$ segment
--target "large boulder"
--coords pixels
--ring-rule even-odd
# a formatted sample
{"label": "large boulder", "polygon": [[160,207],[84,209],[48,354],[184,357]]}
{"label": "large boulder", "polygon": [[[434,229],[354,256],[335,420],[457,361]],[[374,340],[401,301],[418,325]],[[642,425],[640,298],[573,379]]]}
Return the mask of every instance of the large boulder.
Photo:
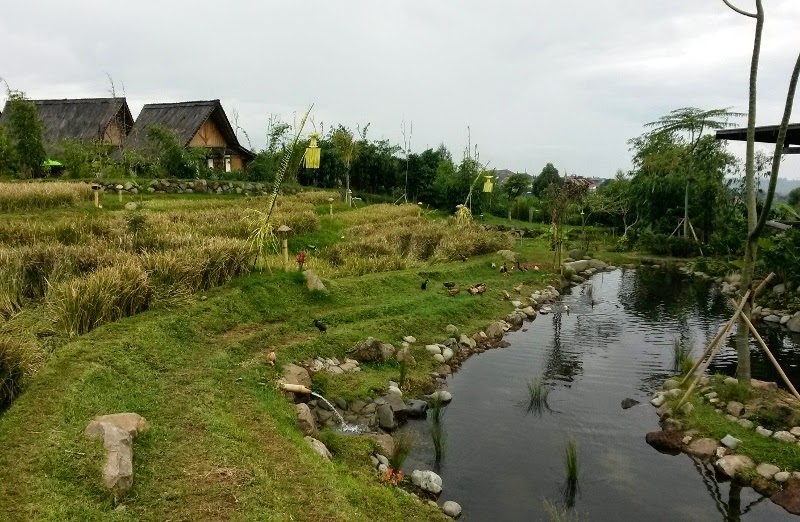
{"label": "large boulder", "polygon": [[444,514],[454,519],[458,518],[462,512],[462,507],[457,503],[453,501],[447,501],[442,504],[441,509]]}
{"label": "large boulder", "polygon": [[301,403],[296,405],[297,422],[298,426],[303,434],[309,436],[314,436],[317,432],[316,424],[312,412],[306,403]]}
{"label": "large boulder", "polygon": [[101,438],[106,452],[106,458],[103,468],[102,478],[104,486],[110,490],[117,499],[124,496],[133,485],[132,442],[135,437],[149,428],[145,419],[136,413],[120,413],[95,417],[86,427],[84,434],[89,439]]}
{"label": "large boulder", "polygon": [[585,252],[579,249],[571,249],[573,250],[569,250],[569,257],[573,259],[574,260],[581,260],[585,259],[586,255]]}
{"label": "large boulder", "polygon": [[411,480],[414,485],[427,492],[437,495],[442,492],[442,481],[441,477],[432,471],[426,471],[414,470],[411,475]]}
{"label": "large boulder", "polygon": [[378,443],[381,449],[381,453],[385,455],[392,455],[394,452],[394,440],[391,435],[387,434],[382,434],[371,433],[362,435],[362,437],[367,438],[373,440]]}
{"label": "large boulder", "polygon": [[422,419],[426,418],[426,412],[428,407],[428,403],[426,401],[415,399],[406,402],[406,413],[408,417],[413,418],[418,418]]}
{"label": "large boulder", "polygon": [[564,263],[564,266],[566,269],[574,271],[576,273],[580,273],[589,268],[589,260],[579,260],[576,261]]}
{"label": "large boulder", "polygon": [[592,259],[588,260],[589,269],[590,268],[598,270],[602,270],[608,267],[608,264],[600,260],[595,259]]}
{"label": "large boulder", "polygon": [[800,479],[790,478],[783,490],[771,496],[770,500],[774,503],[782,507],[787,511],[796,515],[800,515]]}
{"label": "large boulder", "polygon": [[494,321],[485,331],[488,338],[497,339],[502,338],[505,331],[505,323],[501,321]]}
{"label": "large boulder", "polygon": [[326,446],[320,441],[310,436],[305,436],[304,439],[309,445],[312,449],[315,452],[325,459],[330,461],[332,459],[332,455]]}
{"label": "large boulder", "polygon": [[788,322],[785,323],[786,328],[790,330],[791,332],[800,333],[800,313],[796,313]]}
{"label": "large boulder", "polygon": [[314,270],[304,270],[303,274],[308,290],[316,291],[327,292],[326,288],[319,277]]}
{"label": "large boulder", "polygon": [[727,455],[719,459],[715,464],[716,468],[725,475],[730,478],[734,478],[739,473],[755,467],[754,462],[747,456],[735,454],[736,455]]}
{"label": "large boulder", "polygon": [[676,430],[666,431],[663,430],[646,433],[646,442],[660,452],[675,455],[680,453],[683,443],[683,433]]}
{"label": "large boulder", "polygon": [[292,363],[290,363],[284,366],[283,383],[301,385],[310,389],[312,384],[310,375],[306,369]]}
{"label": "large boulder", "polygon": [[683,448],[684,452],[690,455],[702,458],[711,458],[715,456],[719,445],[716,440],[709,438],[692,439],[689,444]]}
{"label": "large boulder", "polygon": [[358,344],[350,353],[351,357],[357,361],[362,362],[378,362],[382,363],[387,361],[395,355],[396,349],[390,344],[384,343],[369,336],[366,340]]}
{"label": "large boulder", "polygon": [[385,430],[390,431],[394,430],[397,426],[397,423],[394,414],[393,410],[389,404],[381,404],[377,409],[378,422],[380,427]]}

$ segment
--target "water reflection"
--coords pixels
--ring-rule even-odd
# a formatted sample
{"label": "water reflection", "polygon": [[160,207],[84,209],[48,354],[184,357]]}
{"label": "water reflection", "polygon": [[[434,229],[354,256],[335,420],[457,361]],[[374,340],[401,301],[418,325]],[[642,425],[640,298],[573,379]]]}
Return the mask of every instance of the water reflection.
{"label": "water reflection", "polygon": [[[470,520],[545,520],[549,517],[542,499],[562,498],[563,505],[591,520],[791,520],[791,516],[750,489],[716,481],[712,468],[682,455],[673,458],[654,451],[644,442],[644,434],[658,428],[658,419],[648,402],[652,393],[673,371],[673,343],[677,338],[695,347],[695,355],[732,313],[726,299],[707,283],[698,284],[680,274],[647,270],[617,271],[596,276],[562,296],[571,312],[539,316],[526,330],[509,334],[510,348],[489,351],[468,360],[447,384],[454,397],[444,420],[448,438],[447,456],[440,469],[447,498],[459,501]],[[796,373],[800,359],[800,343],[778,331],[765,330],[763,336],[787,370]],[[573,435],[581,451],[580,490],[565,488],[564,439]],[[536,378],[548,388],[547,405],[553,409],[553,415],[528,415],[519,403],[528,393],[527,385]],[[434,467],[433,445],[429,437],[407,458],[406,471]],[[769,378],[769,367],[754,347],[753,368],[756,378]],[[730,356],[723,352],[712,369],[729,371]],[[643,404],[622,410],[620,402],[628,397]],[[429,427],[422,421],[418,428],[426,433]]]}

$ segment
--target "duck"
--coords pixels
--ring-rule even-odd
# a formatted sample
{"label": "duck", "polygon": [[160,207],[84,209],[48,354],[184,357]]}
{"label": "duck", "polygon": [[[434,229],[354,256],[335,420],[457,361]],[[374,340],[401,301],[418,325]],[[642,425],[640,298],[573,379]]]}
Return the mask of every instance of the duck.
{"label": "duck", "polygon": [[569,317],[570,310],[570,306],[568,305],[564,305],[564,310]]}
{"label": "duck", "polygon": [[451,281],[445,281],[447,282],[443,282],[443,284],[446,288],[451,289],[455,287],[456,285],[456,283]]}
{"label": "duck", "polygon": [[527,272],[528,270],[528,269],[522,266],[519,261],[516,261],[516,268],[522,272]]}
{"label": "duck", "polygon": [[316,319],[314,319],[313,324],[321,333],[326,333],[327,329],[327,325]]}
{"label": "duck", "polygon": [[450,288],[449,290],[448,288],[448,293],[450,296],[454,296],[461,292],[460,288]]}
{"label": "duck", "polygon": [[429,279],[426,279],[420,286],[421,290],[426,290]]}
{"label": "duck", "polygon": [[270,351],[267,357],[267,361],[270,366],[274,366],[275,365],[276,355],[274,351]]}
{"label": "duck", "polygon": [[504,274],[508,272],[508,268],[506,263],[505,261],[501,267],[500,267],[499,271]]}

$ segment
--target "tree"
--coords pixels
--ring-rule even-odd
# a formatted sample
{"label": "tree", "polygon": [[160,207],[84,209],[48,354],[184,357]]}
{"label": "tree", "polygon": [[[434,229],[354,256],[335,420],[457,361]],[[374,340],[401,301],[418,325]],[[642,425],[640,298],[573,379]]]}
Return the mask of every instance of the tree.
{"label": "tree", "polygon": [[792,206],[796,206],[800,205],[800,187],[797,187],[789,192],[787,196],[787,203]]}
{"label": "tree", "polygon": [[180,179],[190,179],[195,177],[198,165],[196,159],[182,147],[176,134],[162,126],[153,126],[148,129],[147,136],[149,141],[155,146],[156,152],[156,162],[158,166],[162,171],[163,175],[176,177]]}
{"label": "tree", "polygon": [[2,126],[0,126],[0,176],[9,175],[16,170],[16,152],[12,142],[8,134]]}
{"label": "tree", "polygon": [[728,122],[729,118],[746,116],[744,114],[732,112],[727,108],[704,110],[692,107],[686,107],[671,111],[668,115],[663,116],[656,121],[645,124],[645,127],[653,128],[655,133],[670,135],[678,133],[686,133],[690,135],[688,153],[688,164],[685,179],[684,219],[683,224],[684,236],[688,238],[689,226],[689,186],[693,173],[694,154],[705,130],[718,130],[734,126]]}
{"label": "tree", "polygon": [[359,145],[359,141],[366,141],[366,133],[370,123],[364,127],[363,131],[359,131],[360,140],[355,138],[352,131],[341,125],[332,133],[332,141],[334,145],[339,151],[344,164],[345,172],[345,178],[346,200],[349,205],[351,196],[350,185],[350,171],[353,161],[357,158]]}
{"label": "tree", "polygon": [[[800,53],[790,78],[787,96],[774,150],[769,186],[761,214],[757,211],[755,183],[755,132],[757,101],[757,79],[763,29],[765,17],[762,0],[756,0],[756,13],[748,12],[736,7],[728,0],[722,0],[726,5],[738,14],[756,19],[753,49],[750,68],[745,183],[748,230],[742,267],[742,274],[740,290],[742,294],[750,289],[757,256],[758,240],[765,225],[773,199],[781,163],[783,148],[792,111],[800,70]],[[749,342],[749,329],[745,318],[750,317],[750,304],[746,303],[743,308],[744,317],[739,320],[736,338],[737,358],[737,378],[742,385],[750,386],[751,373]]]}
{"label": "tree", "polygon": [[526,194],[532,185],[531,178],[528,174],[515,174],[508,177],[503,185],[503,189],[509,200],[508,213],[508,218],[511,222],[512,205],[518,198]]}
{"label": "tree", "polygon": [[534,196],[541,197],[549,186],[554,183],[559,183],[562,181],[559,175],[559,172],[552,163],[547,163],[538,176],[533,180],[531,189]]}
{"label": "tree", "polygon": [[9,136],[16,152],[16,159],[18,167],[24,175],[33,176],[38,176],[42,174],[42,165],[46,158],[46,154],[43,143],[44,126],[38,116],[36,105],[25,97],[24,93],[17,91],[8,91],[8,116],[7,123]]}

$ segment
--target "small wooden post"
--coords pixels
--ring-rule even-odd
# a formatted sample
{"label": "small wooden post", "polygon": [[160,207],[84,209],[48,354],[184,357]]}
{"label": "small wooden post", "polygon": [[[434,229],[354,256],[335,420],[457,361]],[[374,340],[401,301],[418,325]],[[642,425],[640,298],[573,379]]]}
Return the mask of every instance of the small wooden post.
{"label": "small wooden post", "polygon": [[118,191],[118,199],[121,203],[123,200],[123,196],[122,198],[123,192],[122,188],[121,190],[120,188]]}
{"label": "small wooden post", "polygon": [[94,193],[94,204],[96,208],[101,208],[101,206],[99,200],[99,195],[101,188],[102,188],[100,184],[96,183],[92,183],[91,188]]}
{"label": "small wooden post", "polygon": [[332,198],[328,198],[329,204],[329,212],[331,217],[333,217],[333,203],[334,199]]}
{"label": "small wooden post", "polygon": [[284,224],[279,227],[277,231],[281,238],[282,250],[282,256],[283,260],[284,268],[288,268],[289,261],[288,248],[288,233],[291,232],[291,228]]}

